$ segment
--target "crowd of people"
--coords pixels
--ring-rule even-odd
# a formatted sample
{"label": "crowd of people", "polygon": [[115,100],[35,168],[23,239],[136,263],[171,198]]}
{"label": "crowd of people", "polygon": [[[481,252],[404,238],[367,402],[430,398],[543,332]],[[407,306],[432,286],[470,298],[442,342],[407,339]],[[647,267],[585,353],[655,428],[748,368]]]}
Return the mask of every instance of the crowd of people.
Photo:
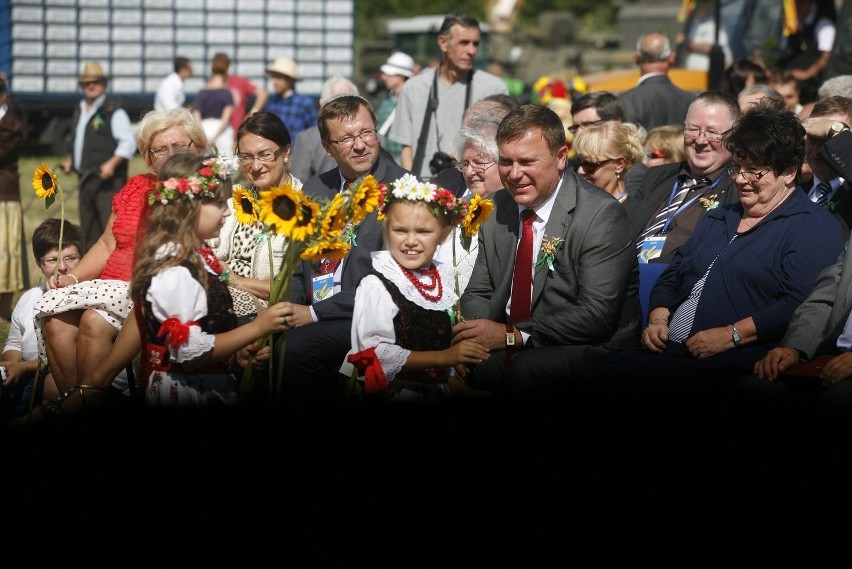
{"label": "crowd of people", "polygon": [[[227,408],[262,404],[316,406],[462,402],[584,404],[599,401],[661,413],[672,400],[690,410],[755,409],[777,411],[824,409],[852,413],[852,327],[846,241],[849,237],[852,91],[821,82],[815,99],[802,98],[795,86],[821,72],[768,72],[754,60],[731,63],[727,88],[695,94],[678,89],[667,76],[676,52],[665,34],[645,33],[635,45],[640,82],[626,93],[575,92],[562,116],[547,104],[518,102],[500,78],[474,67],[481,32],[477,19],[456,11],[445,18],[437,40],[443,59],[421,71],[411,57],[397,51],[382,68],[390,95],[377,112],[346,77],[328,78],[319,102],[294,91],[300,73],[294,60],[279,58],[266,70],[276,88],[272,94],[230,73],[226,54],[214,56],[211,77],[187,109],[182,81],[192,74],[192,61],[178,57],[151,110],[136,125],[106,97],[108,78],[94,61],[78,77],[84,96],[75,119],[76,139],[63,168],[80,174],[81,226],[47,218],[32,235],[32,253],[45,279],[17,303],[3,358],[3,417],[17,424],[55,422],[104,408]],[[245,221],[256,199],[270,202],[276,224],[305,214],[305,223],[333,227],[346,236],[347,250],[297,262],[282,301],[272,302],[277,269],[297,246],[295,238],[268,232],[260,219]],[[316,219],[297,194],[332,205],[355,188],[363,219]],[[700,3],[689,47],[696,65],[706,65],[706,3]],[[133,139],[150,172],[126,179]],[[273,400],[273,361],[284,381]],[[251,391],[240,389],[247,370],[255,372]],[[380,185],[375,197],[366,188],[369,175]]]}

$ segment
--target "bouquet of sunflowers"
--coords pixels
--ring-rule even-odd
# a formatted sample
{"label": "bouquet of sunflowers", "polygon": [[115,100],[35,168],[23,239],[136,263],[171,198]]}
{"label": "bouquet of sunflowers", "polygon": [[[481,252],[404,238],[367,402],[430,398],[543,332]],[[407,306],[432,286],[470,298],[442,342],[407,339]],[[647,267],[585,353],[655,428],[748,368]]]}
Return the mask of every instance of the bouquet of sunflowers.
{"label": "bouquet of sunflowers", "polygon": [[[316,201],[288,183],[265,191],[239,186],[234,191],[234,203],[237,220],[241,223],[259,227],[258,238],[267,237],[266,241],[271,249],[271,235],[284,235],[288,243],[280,267],[269,267],[272,278],[269,301],[270,305],[284,300],[289,291],[292,277],[301,259],[316,265],[323,261],[334,262],[342,260],[355,244],[354,231],[367,215],[377,207],[381,190],[377,180],[370,174],[355,181],[346,189],[328,200]],[[270,373],[269,399],[280,400],[283,384],[283,369],[285,350],[283,344]],[[242,396],[252,393],[253,385],[252,366],[248,365],[245,370],[240,388]],[[261,339],[261,345],[268,345],[271,339],[267,337]],[[273,257],[270,250],[269,260],[273,264]],[[282,343],[286,345],[286,331]]]}

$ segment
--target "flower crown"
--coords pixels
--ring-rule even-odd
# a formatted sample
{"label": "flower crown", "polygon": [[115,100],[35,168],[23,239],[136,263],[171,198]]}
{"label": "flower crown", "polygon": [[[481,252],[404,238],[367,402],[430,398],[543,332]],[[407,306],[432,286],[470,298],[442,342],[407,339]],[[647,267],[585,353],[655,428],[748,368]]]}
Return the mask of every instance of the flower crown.
{"label": "flower crown", "polygon": [[381,193],[380,198],[379,219],[385,219],[387,209],[393,198],[414,201],[422,201],[430,205],[434,215],[444,216],[454,227],[463,223],[468,214],[468,202],[456,198],[452,191],[439,187],[435,184],[419,181],[413,174],[406,174],[390,184],[390,189],[384,185],[380,186]]}
{"label": "flower crown", "polygon": [[236,171],[236,158],[232,156],[218,155],[204,160],[198,171],[186,177],[171,178],[158,181],[148,193],[148,204],[152,205],[157,202],[165,205],[176,200],[183,198],[191,200],[215,197],[220,180],[229,180]]}

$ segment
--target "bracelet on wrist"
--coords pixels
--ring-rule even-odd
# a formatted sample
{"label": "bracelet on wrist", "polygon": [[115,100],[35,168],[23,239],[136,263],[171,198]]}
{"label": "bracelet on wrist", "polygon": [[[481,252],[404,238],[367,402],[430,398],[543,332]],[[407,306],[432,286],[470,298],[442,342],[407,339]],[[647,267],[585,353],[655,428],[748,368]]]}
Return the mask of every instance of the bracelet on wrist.
{"label": "bracelet on wrist", "polygon": [[224,270],[218,277],[221,282],[225,283],[229,283],[231,277],[230,270]]}
{"label": "bracelet on wrist", "polygon": [[79,280],[78,279],[74,274],[69,272],[70,273],[66,273],[66,275],[74,280],[74,285],[79,284]]}

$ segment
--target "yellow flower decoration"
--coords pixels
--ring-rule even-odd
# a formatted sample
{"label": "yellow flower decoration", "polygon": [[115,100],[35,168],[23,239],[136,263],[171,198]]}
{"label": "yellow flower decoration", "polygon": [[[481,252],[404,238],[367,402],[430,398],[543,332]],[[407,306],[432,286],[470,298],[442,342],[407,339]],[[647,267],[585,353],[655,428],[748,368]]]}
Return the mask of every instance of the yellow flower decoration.
{"label": "yellow flower decoration", "polygon": [[255,193],[250,189],[238,185],[234,190],[233,195],[233,204],[237,221],[242,224],[249,225],[254,225],[259,219],[259,205]]}
{"label": "yellow flower decoration", "polygon": [[345,197],[338,192],[326,208],[322,223],[322,236],[327,239],[330,238],[335,238],[341,235],[346,225],[348,220],[345,208],[346,204]]}
{"label": "yellow flower decoration", "polygon": [[55,175],[46,163],[39,163],[35,169],[33,177],[33,187],[38,198],[44,200],[54,196],[57,188],[57,180]]}
{"label": "yellow flower decoration", "polygon": [[289,236],[293,226],[296,222],[301,209],[301,205],[305,198],[304,194],[294,190],[290,184],[274,187],[260,193],[259,204],[261,209],[260,214],[260,220],[272,226],[275,232]]}
{"label": "yellow flower decoration", "polygon": [[466,236],[471,237],[479,231],[480,225],[488,219],[494,207],[493,201],[489,199],[483,199],[482,196],[477,194],[472,199],[470,203],[468,213],[462,224],[463,231]]}
{"label": "yellow flower decoration", "polygon": [[351,200],[352,208],[352,214],[351,221],[355,224],[360,223],[367,214],[371,212],[378,206],[380,194],[379,185],[374,176],[369,175],[363,179],[358,188],[352,191],[352,196]]}
{"label": "yellow flower decoration", "polygon": [[311,247],[306,248],[301,254],[301,258],[306,261],[316,263],[324,259],[326,259],[332,262],[342,260],[346,255],[350,249],[350,245],[343,241],[331,240],[333,241],[323,241]]}
{"label": "yellow flower decoration", "polygon": [[315,233],[320,223],[321,211],[320,206],[316,203],[305,198],[299,205],[299,212],[293,225],[289,233],[289,239],[296,241],[303,241]]}

